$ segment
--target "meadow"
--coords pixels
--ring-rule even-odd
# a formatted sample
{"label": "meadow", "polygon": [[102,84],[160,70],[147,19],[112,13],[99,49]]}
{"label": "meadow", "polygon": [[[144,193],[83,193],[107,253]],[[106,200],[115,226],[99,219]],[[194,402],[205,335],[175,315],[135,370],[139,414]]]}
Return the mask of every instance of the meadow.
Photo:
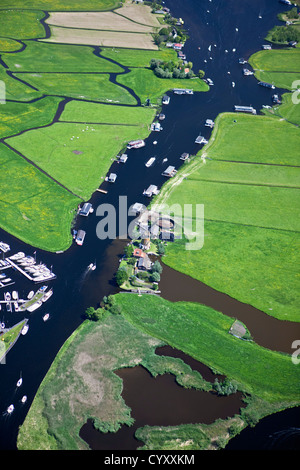
{"label": "meadow", "polygon": [[38,73],[45,72],[78,72],[97,72],[101,73],[112,72],[122,72],[123,69],[117,65],[98,57],[93,53],[94,47],[50,44],[51,43],[39,42],[25,41],[26,48],[21,52],[17,54],[2,54],[2,59],[7,65],[10,71],[21,72],[34,72]]}
{"label": "meadow", "polygon": [[70,246],[71,240],[70,226],[75,214],[74,210],[81,201],[30,164],[25,161],[1,142],[0,147],[0,158],[1,172],[0,177],[2,210],[0,216],[0,224],[3,229],[26,242],[49,251],[57,251],[66,249]]}
{"label": "meadow", "polygon": [[128,49],[103,47],[101,50],[101,56],[116,61],[122,65],[129,67],[149,67],[150,60],[153,58],[164,61],[177,61],[177,54],[173,48],[159,50],[154,52],[145,50],[146,51]]}
{"label": "meadow", "polygon": [[[119,125],[84,124],[74,123],[56,123],[51,126],[39,129],[31,130],[19,136],[13,137],[6,140],[10,145],[32,161],[75,194],[85,200],[89,200],[92,194],[102,182],[113,160],[128,141],[139,138],[145,138],[149,132],[147,127]],[[82,152],[75,155],[75,151]]]}
{"label": "meadow", "polygon": [[[43,38],[46,36],[44,27],[40,21],[45,17],[45,13],[43,11],[33,10],[21,10],[15,11],[11,9],[12,5],[10,4],[8,10],[0,10],[0,37],[7,37],[11,39],[23,39]],[[3,2],[1,2],[1,8],[4,8]],[[24,5],[20,5],[21,9]]]}
{"label": "meadow", "polygon": [[0,107],[0,138],[12,136],[18,133],[32,128],[51,124],[55,115],[59,104],[62,100],[62,98],[56,97],[45,97],[32,103],[8,102],[6,103],[5,107]]}
{"label": "meadow", "polygon": [[31,0],[1,0],[1,8],[14,8],[18,9],[22,8],[31,10],[33,7],[37,9],[53,11],[77,11],[88,10],[97,11],[110,10],[118,7],[122,4],[120,0],[97,0],[97,5],[95,5],[95,0],[34,0],[34,2]]}
{"label": "meadow", "polygon": [[17,73],[16,77],[21,79],[38,89],[40,93],[48,95],[56,95],[80,99],[107,102],[111,101],[129,105],[136,104],[135,98],[125,89],[109,81],[109,74],[105,73],[94,74],[74,73],[70,74],[66,73]]}

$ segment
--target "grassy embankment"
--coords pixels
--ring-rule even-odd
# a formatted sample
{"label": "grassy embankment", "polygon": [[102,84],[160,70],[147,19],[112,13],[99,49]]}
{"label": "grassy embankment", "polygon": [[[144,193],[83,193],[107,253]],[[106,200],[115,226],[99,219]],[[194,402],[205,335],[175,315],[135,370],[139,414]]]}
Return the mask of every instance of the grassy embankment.
{"label": "grassy embankment", "polygon": [[25,320],[21,321],[12,327],[7,331],[0,336],[0,358],[2,362],[5,355],[9,349],[18,338],[24,325],[26,324],[26,320],[24,319]]}

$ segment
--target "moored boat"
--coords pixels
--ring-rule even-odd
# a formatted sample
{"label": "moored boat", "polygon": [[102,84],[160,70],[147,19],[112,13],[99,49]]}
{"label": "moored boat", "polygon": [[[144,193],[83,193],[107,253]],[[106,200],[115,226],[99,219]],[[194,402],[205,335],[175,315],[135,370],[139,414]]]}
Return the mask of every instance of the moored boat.
{"label": "moored boat", "polygon": [[28,332],[29,327],[26,323],[26,326],[25,324],[21,331],[21,334],[24,335]]}

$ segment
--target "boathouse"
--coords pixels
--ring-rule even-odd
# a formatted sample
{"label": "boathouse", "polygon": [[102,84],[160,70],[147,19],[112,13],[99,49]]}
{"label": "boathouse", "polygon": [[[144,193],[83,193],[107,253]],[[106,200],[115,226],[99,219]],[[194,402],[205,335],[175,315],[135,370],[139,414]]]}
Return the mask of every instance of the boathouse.
{"label": "boathouse", "polygon": [[110,173],[109,178],[108,176],[108,181],[112,183],[114,183],[116,181],[117,175],[114,173]]}
{"label": "boathouse", "polygon": [[81,209],[80,208],[79,215],[85,216],[88,216],[92,210],[92,204],[88,203],[85,203]]}

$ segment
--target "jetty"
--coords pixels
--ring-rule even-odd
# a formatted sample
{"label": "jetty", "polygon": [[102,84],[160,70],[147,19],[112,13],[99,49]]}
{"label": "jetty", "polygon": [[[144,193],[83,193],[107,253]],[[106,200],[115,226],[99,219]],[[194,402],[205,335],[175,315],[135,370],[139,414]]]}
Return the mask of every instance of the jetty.
{"label": "jetty", "polygon": [[[16,260],[12,260],[12,257],[6,259],[12,267],[20,272],[24,276],[29,280],[36,283],[43,282],[55,279],[56,275],[49,269],[44,265],[42,263],[37,265],[34,261],[29,262],[29,258],[27,264],[24,264],[25,258],[24,258],[23,265],[17,264]],[[25,270],[31,267],[31,273]]]}

